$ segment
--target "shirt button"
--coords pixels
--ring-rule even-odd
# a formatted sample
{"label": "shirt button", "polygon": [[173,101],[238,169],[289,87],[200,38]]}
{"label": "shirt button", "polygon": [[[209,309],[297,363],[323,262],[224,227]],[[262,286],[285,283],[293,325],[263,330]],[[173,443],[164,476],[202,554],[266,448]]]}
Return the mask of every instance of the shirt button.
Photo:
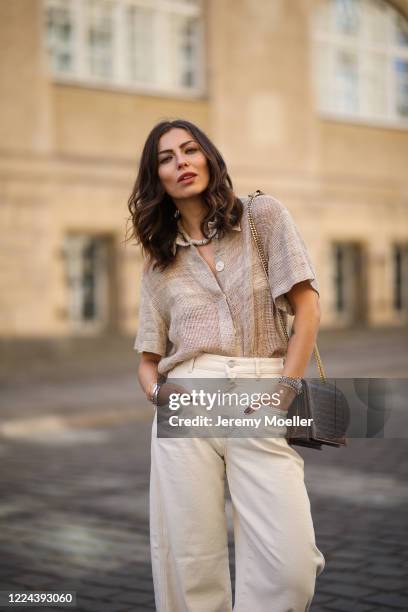
{"label": "shirt button", "polygon": [[224,269],[224,262],[220,260],[218,261],[217,261],[215,266],[216,270],[220,272],[221,271]]}

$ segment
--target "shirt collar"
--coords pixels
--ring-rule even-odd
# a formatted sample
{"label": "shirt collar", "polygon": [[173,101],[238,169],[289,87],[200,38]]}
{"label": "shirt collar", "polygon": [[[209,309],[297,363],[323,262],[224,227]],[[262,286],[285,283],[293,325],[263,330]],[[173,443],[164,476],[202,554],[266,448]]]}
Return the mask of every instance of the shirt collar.
{"label": "shirt collar", "polygon": [[[185,240],[183,236],[182,231],[181,219],[178,219],[177,224],[178,228],[178,232],[175,239],[173,244],[172,251],[175,256],[176,250],[177,245],[182,246],[190,246],[190,244]],[[241,226],[239,222],[231,228],[236,231],[241,231]],[[209,221],[208,226],[210,230],[213,228],[216,223],[215,221]]]}

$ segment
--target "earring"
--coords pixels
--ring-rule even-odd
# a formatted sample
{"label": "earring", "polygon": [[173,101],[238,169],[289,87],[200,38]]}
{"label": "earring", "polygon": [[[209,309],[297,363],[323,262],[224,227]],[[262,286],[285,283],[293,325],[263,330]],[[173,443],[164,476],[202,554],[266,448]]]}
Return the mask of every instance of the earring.
{"label": "earring", "polygon": [[176,218],[176,219],[180,216],[180,212],[177,208],[174,214],[174,218]]}

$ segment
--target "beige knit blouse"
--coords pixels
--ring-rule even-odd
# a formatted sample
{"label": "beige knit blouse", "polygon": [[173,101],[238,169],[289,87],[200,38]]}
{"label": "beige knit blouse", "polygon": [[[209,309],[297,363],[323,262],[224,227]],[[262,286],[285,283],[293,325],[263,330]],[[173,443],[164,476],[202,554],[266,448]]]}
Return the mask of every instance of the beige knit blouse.
{"label": "beige knit blouse", "polygon": [[285,313],[293,314],[285,294],[297,283],[308,279],[314,289],[319,292],[315,273],[304,243],[288,210],[276,199],[268,195],[256,197],[252,206],[253,218],[269,261],[269,285],[250,232],[247,214],[248,198],[242,198],[244,209],[241,221],[221,239],[217,235],[213,240],[217,271],[215,275],[196,247],[188,244],[179,232],[175,241],[176,259],[165,271],[149,269],[142,274],[139,325],[134,345],[135,350],[155,353],[162,356],[158,366],[159,374],[166,375],[174,366],[203,352],[242,357],[282,357],[286,351],[286,342],[273,316],[272,296],[276,305]]}

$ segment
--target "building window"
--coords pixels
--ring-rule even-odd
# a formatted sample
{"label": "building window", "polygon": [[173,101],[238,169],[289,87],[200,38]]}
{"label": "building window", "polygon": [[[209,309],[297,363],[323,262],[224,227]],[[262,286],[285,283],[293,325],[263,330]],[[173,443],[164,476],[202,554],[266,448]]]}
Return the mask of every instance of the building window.
{"label": "building window", "polygon": [[196,75],[195,66],[199,60],[198,47],[197,43],[199,30],[199,21],[196,19],[192,19],[185,16],[175,16],[174,21],[174,35],[176,42],[176,56],[174,60],[175,65],[180,66],[179,77],[179,84],[184,87],[192,87],[196,86]]}
{"label": "building window", "polygon": [[335,311],[338,313],[342,313],[345,308],[345,277],[344,279],[345,271],[345,256],[344,249],[343,245],[337,244],[334,247],[334,284],[335,306]]}
{"label": "building window", "polygon": [[394,245],[393,250],[393,304],[394,310],[402,314],[408,312],[408,245]]}
{"label": "building window", "polygon": [[50,55],[52,68],[53,72],[64,75],[71,74],[74,72],[74,22],[72,12],[72,5],[70,1],[53,0],[48,2],[47,7],[46,24],[48,47]]}
{"label": "building window", "polygon": [[408,20],[385,0],[320,0],[314,15],[313,26],[313,43],[316,93],[319,110],[324,114],[338,118],[376,121],[408,126]]}
{"label": "building window", "polygon": [[46,0],[46,32],[52,71],[56,79],[68,80],[76,82],[145,91],[149,93],[166,93],[199,95],[203,93],[203,20],[201,0]]}
{"label": "building window", "polygon": [[65,237],[64,249],[66,265],[66,278],[68,293],[68,317],[75,329],[99,329],[105,327],[108,321],[109,301],[108,244],[107,239],[84,234],[70,234]]}
{"label": "building window", "polygon": [[84,6],[85,10],[85,41],[87,72],[93,76],[109,79],[113,78],[113,30],[114,16],[113,11],[114,7],[113,2],[101,0],[88,0]]}
{"label": "building window", "polygon": [[152,42],[154,35],[154,11],[150,8],[134,6],[127,6],[127,18],[128,26],[126,31],[127,37],[127,44],[129,51],[129,75],[132,82],[138,82],[153,83],[156,81],[154,56]]}
{"label": "building window", "polygon": [[351,242],[334,242],[332,248],[333,297],[334,297],[333,303],[334,311],[339,322],[350,325],[358,322],[360,323],[364,321],[367,313],[366,278],[366,267],[364,261],[364,250],[362,244]]}

